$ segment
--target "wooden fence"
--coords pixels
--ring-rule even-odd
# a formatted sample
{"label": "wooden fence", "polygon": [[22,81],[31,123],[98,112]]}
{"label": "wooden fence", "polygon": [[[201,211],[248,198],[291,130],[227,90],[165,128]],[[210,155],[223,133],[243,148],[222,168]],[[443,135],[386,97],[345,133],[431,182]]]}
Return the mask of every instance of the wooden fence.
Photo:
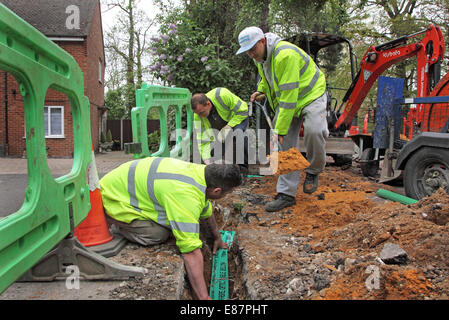
{"label": "wooden fence", "polygon": [[[133,142],[132,131],[132,125],[130,119],[125,119],[121,120],[107,120],[107,127],[106,132],[110,129],[112,136],[112,140],[120,142],[120,150],[124,150],[124,144],[127,143]],[[160,130],[160,125],[159,120],[147,120],[147,124],[148,134],[152,133],[152,132]]]}

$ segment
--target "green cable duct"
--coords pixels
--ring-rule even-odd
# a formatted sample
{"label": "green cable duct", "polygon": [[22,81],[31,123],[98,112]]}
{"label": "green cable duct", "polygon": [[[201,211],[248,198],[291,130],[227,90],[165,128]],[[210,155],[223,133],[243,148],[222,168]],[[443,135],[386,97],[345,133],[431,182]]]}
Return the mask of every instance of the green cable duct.
{"label": "green cable duct", "polygon": [[394,192],[383,189],[379,189],[376,193],[377,196],[407,205],[409,204],[413,204],[418,202],[418,200],[413,199]]}
{"label": "green cable duct", "polygon": [[228,251],[231,247],[234,237],[236,231],[224,231],[220,230],[223,242],[227,243],[229,249],[219,249],[213,257],[212,273],[211,278],[210,293],[210,297],[214,300],[225,300],[229,299],[229,292],[228,269]]}

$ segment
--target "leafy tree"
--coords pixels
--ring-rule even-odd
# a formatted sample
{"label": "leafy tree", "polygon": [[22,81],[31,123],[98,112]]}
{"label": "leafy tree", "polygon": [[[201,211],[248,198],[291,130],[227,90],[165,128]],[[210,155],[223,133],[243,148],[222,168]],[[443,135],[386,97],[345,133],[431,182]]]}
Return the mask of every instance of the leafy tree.
{"label": "leafy tree", "polygon": [[126,114],[125,102],[125,98],[123,92],[124,92],[123,88],[119,88],[115,90],[110,90],[106,91],[105,104],[108,108],[108,118],[110,119],[114,119],[118,120],[123,118]]}
{"label": "leafy tree", "polygon": [[146,67],[143,62],[147,53],[147,36],[152,23],[141,9],[140,11],[137,6],[140,0],[109,0],[106,5],[110,8],[118,8],[120,13],[117,17],[117,22],[110,30],[105,31],[105,47],[107,56],[112,62],[112,66],[114,69],[109,72],[110,76],[106,81],[107,85],[114,90],[119,87],[123,87],[122,93],[124,100],[125,114],[128,118],[131,110],[136,105],[135,96],[135,90],[141,87],[145,73]]}
{"label": "leafy tree", "polygon": [[[175,7],[167,2],[158,0],[162,12],[158,20],[161,25],[160,34],[153,46],[155,62],[150,70],[166,84],[186,87],[194,91],[203,91],[219,86],[225,86],[244,99],[248,99],[250,94],[256,89],[257,79],[257,69],[246,54],[236,56],[235,53],[238,49],[238,35],[245,27],[253,25],[259,26],[266,32],[274,32],[284,38],[300,32],[318,32],[339,33],[342,27],[349,19],[345,0],[241,0],[237,1],[209,0],[184,1],[181,6]],[[340,58],[339,54],[340,48],[336,48],[333,52],[321,58],[329,69],[336,65]]]}
{"label": "leafy tree", "polygon": [[[436,23],[445,30],[445,25],[438,22],[447,21],[448,14],[447,1],[438,2],[425,0],[404,0],[400,1],[394,0],[352,0],[356,12],[362,12],[371,16],[367,23],[359,23],[357,27],[363,30],[371,29],[371,38],[369,45],[377,45],[407,35],[423,30],[431,23]],[[416,59],[409,59],[391,67],[385,74],[406,79],[406,95],[411,95],[416,85],[415,81],[416,75]],[[431,12],[440,12],[441,14],[430,15]],[[419,41],[419,36],[410,41]],[[446,8],[443,7],[446,3]]]}
{"label": "leafy tree", "polygon": [[[442,27],[443,33],[447,33],[446,23],[448,18],[448,5],[449,1],[409,0],[350,0],[346,10],[351,19],[341,27],[342,33],[353,42],[359,61],[370,45],[378,45],[409,34],[424,30],[428,24],[434,23]],[[382,75],[405,78],[405,89],[404,96],[412,96],[416,94],[416,59],[412,59],[393,65]],[[359,123],[367,111],[376,107],[377,99],[377,84],[374,84],[359,112],[360,116]],[[337,67],[337,77],[336,82],[345,85],[349,83],[349,72],[342,62]],[[410,42],[419,41],[419,36],[410,40]]]}
{"label": "leafy tree", "polygon": [[[161,25],[158,36],[152,38],[153,44],[152,49],[154,62],[150,70],[159,79],[166,85],[188,88],[192,93],[199,92],[206,92],[215,87],[223,86],[228,88],[243,98],[247,97],[254,88],[250,88],[241,80],[246,76],[245,69],[250,73],[255,72],[252,64],[249,69],[246,59],[246,68],[242,69],[236,66],[234,58],[242,58],[234,55],[238,48],[238,44],[234,35],[234,29],[227,29],[232,23],[227,22],[219,23],[214,20],[226,19],[232,19],[232,10],[238,10],[227,1],[216,1],[215,5],[210,1],[197,1],[195,5],[190,5],[182,10],[178,9],[163,13],[159,18]],[[231,9],[226,10],[226,2]],[[216,12],[224,12],[217,16]],[[225,11],[217,10],[220,8]]]}

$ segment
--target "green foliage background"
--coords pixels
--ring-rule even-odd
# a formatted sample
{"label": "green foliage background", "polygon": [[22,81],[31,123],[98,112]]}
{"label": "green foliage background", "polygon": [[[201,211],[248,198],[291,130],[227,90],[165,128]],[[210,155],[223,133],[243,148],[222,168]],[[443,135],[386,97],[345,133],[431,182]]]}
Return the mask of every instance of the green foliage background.
{"label": "green foliage background", "polygon": [[[148,74],[142,81],[154,84],[187,88],[192,92],[205,92],[220,86],[226,87],[246,101],[256,88],[258,79],[256,66],[246,54],[234,55],[238,48],[238,34],[243,28],[253,25],[261,27],[265,32],[273,32],[284,38],[300,33],[320,32],[340,35],[350,40],[354,46],[356,56],[359,61],[368,48],[423,29],[430,23],[440,25],[447,39],[449,16],[449,1],[411,0],[385,0],[381,1],[367,0],[188,0],[182,1],[154,0],[160,10],[155,21],[159,28],[157,34],[153,35],[148,53],[151,57],[150,63],[144,67]],[[324,50],[318,57],[318,64],[325,73],[329,86],[347,89],[352,82],[348,52],[343,45]],[[390,68],[384,75],[406,78],[405,96],[414,96],[416,60],[411,59]],[[110,119],[125,115],[119,110],[124,100],[123,90],[118,88],[106,96]],[[376,83],[365,100],[362,111],[376,106]],[[337,90],[333,94],[340,102],[345,93],[345,90]],[[447,68],[443,64],[443,76]]]}

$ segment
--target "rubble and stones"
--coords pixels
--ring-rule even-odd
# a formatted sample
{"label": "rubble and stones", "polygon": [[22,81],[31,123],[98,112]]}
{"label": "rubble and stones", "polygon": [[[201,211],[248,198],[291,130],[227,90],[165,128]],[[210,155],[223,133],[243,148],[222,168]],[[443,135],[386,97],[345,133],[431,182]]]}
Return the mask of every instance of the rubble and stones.
{"label": "rubble and stones", "polygon": [[[276,175],[249,179],[245,185],[237,189],[225,198],[214,202],[215,212],[220,229],[236,230],[236,237],[229,257],[230,299],[277,299],[296,300],[351,299],[369,300],[378,299],[449,299],[449,196],[442,190],[412,205],[404,205],[379,198],[375,194],[379,187],[395,191],[394,187],[379,184],[361,175],[357,168],[342,170],[338,167],[329,166],[320,176],[319,187],[315,194],[307,195],[299,188],[296,205],[274,213],[265,212],[263,205],[275,196]],[[111,292],[111,299],[191,299],[181,257],[173,241],[167,244],[145,248],[137,246],[134,250],[125,249],[126,256],[118,256],[113,260],[125,264],[133,264],[148,268],[149,272],[143,279],[129,280]],[[389,260],[382,255],[382,250],[392,244],[400,248],[398,264],[388,264]],[[210,281],[211,257],[209,245],[204,245],[206,281]]]}
{"label": "rubble and stones", "polygon": [[380,254],[379,258],[386,264],[404,264],[406,263],[408,258],[407,254],[399,245],[392,243],[386,243]]}
{"label": "rubble and stones", "polygon": [[[395,192],[395,187],[377,183],[361,175],[357,168],[346,170],[330,166],[320,176],[320,185],[315,195],[307,195],[299,188],[296,205],[276,213],[266,213],[263,208],[264,202],[275,196],[276,175],[251,180],[244,186],[219,203],[225,207],[240,201],[246,195],[263,196],[265,201],[253,203],[249,200],[241,211],[257,214],[258,219],[251,219],[246,223],[235,223],[240,220],[237,212],[224,224],[223,228],[235,230],[243,267],[241,277],[247,296],[232,296],[233,299],[400,299],[447,299],[449,294],[449,231],[446,219],[449,215],[449,196],[442,190],[412,205],[405,205],[378,198],[375,192],[381,187]],[[387,264],[382,259],[382,250],[389,242],[401,248],[394,262],[399,264]],[[378,276],[374,287],[368,285],[374,276]]]}

